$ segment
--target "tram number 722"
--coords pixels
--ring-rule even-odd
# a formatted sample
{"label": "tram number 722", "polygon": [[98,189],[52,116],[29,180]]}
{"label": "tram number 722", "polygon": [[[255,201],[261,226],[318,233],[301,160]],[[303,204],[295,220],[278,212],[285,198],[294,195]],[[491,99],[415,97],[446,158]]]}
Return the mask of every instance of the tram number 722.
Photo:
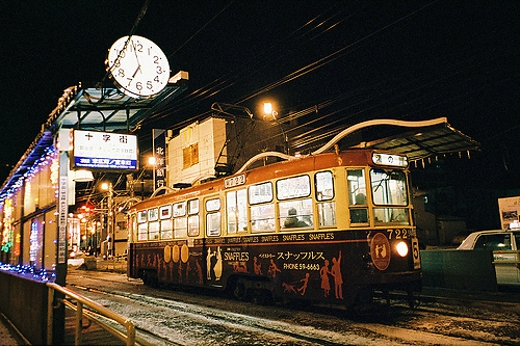
{"label": "tram number 722", "polygon": [[391,239],[407,239],[413,236],[412,234],[412,230],[408,229],[389,229],[388,232],[388,238]]}

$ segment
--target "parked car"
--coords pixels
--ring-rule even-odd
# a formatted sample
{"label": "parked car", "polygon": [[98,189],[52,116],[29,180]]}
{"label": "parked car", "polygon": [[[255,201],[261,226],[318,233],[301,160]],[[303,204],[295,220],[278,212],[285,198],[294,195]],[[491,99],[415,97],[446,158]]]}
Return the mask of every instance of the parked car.
{"label": "parked car", "polygon": [[489,250],[493,251],[493,256],[497,280],[497,284],[502,285],[520,285],[520,230],[487,230],[485,231],[479,231],[471,233],[461,244],[457,249],[462,250]]}

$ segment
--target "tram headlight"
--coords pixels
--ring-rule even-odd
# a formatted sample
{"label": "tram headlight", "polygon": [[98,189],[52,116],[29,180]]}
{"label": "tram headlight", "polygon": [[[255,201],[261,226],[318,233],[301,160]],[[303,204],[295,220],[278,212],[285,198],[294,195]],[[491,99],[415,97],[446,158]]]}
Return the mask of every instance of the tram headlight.
{"label": "tram headlight", "polygon": [[409,252],[409,248],[406,242],[402,241],[399,241],[395,247],[395,248],[400,257],[405,257],[407,256]]}

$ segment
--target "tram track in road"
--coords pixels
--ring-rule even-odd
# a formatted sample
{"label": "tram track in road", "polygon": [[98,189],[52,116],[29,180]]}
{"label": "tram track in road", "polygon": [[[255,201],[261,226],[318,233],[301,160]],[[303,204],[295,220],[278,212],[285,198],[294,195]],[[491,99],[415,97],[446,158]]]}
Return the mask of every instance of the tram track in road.
{"label": "tram track in road", "polygon": [[433,288],[425,288],[421,296],[421,300],[425,302],[436,302],[454,306],[471,307],[477,309],[482,309],[499,313],[504,313],[520,317],[520,295],[517,288],[510,288],[506,291],[494,292],[477,292],[452,290]]}
{"label": "tram track in road", "polygon": [[515,323],[502,316],[494,317],[478,311],[457,313],[466,309],[434,304],[420,305],[418,309],[409,309],[405,301],[398,302],[393,300],[391,308],[381,304],[379,310],[359,319],[345,317],[345,310],[311,306],[301,307],[260,306],[244,302],[239,302],[217,295],[187,291],[173,291],[169,288],[154,289],[128,282],[128,287],[107,289],[103,286],[92,285],[90,290],[87,286],[81,286],[91,298],[128,317],[136,323],[138,335],[156,345],[253,345],[257,344],[270,345],[397,345],[484,345],[488,344],[515,345],[520,344],[520,331],[514,331]]}
{"label": "tram track in road", "polygon": [[[200,322],[204,322],[204,330],[208,330],[208,327],[220,327],[220,331],[213,331],[212,341],[208,343],[206,334],[204,342],[200,340],[183,343],[172,337],[179,336],[179,333],[172,333],[171,329],[167,329],[162,332],[157,331],[157,325],[151,328],[145,328],[146,324],[143,319],[138,318],[144,313],[125,314],[136,324],[136,330],[138,338],[143,341],[148,341],[156,345],[195,345],[215,344],[224,345],[228,344],[251,345],[262,344],[269,345],[273,344],[290,345],[338,345],[338,342],[325,335],[330,335],[307,327],[306,332],[295,332],[292,325],[287,323],[268,319],[250,316],[240,313],[235,313],[210,307],[205,307],[188,303],[177,302],[164,297],[150,297],[146,295],[129,293],[106,291],[86,287],[76,286],[77,289],[90,293],[90,297],[116,311],[113,298],[117,297],[121,307],[121,300],[128,300],[132,303],[123,306],[130,307],[142,307],[147,304],[151,308],[144,310],[149,312],[160,303],[161,308],[189,318],[191,330],[201,330],[194,327]],[[230,336],[239,341],[228,342]],[[172,326],[165,321],[162,326]],[[154,317],[154,324],[161,320]],[[224,339],[218,339],[219,334]]]}

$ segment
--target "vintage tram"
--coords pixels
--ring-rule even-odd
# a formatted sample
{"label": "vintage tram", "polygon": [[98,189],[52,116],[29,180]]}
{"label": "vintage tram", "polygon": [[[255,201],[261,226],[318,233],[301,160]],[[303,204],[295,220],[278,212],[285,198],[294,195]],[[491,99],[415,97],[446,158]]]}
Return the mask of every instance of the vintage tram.
{"label": "vintage tram", "polygon": [[305,156],[237,172],[230,176],[209,181],[150,198],[133,206],[129,213],[128,276],[141,279],[148,285],[166,283],[190,286],[221,288],[241,299],[252,299],[262,302],[271,299],[299,299],[353,305],[370,300],[374,295],[396,290],[404,291],[411,297],[421,289],[421,272],[419,246],[415,229],[407,157],[399,154],[367,149],[352,149]]}

